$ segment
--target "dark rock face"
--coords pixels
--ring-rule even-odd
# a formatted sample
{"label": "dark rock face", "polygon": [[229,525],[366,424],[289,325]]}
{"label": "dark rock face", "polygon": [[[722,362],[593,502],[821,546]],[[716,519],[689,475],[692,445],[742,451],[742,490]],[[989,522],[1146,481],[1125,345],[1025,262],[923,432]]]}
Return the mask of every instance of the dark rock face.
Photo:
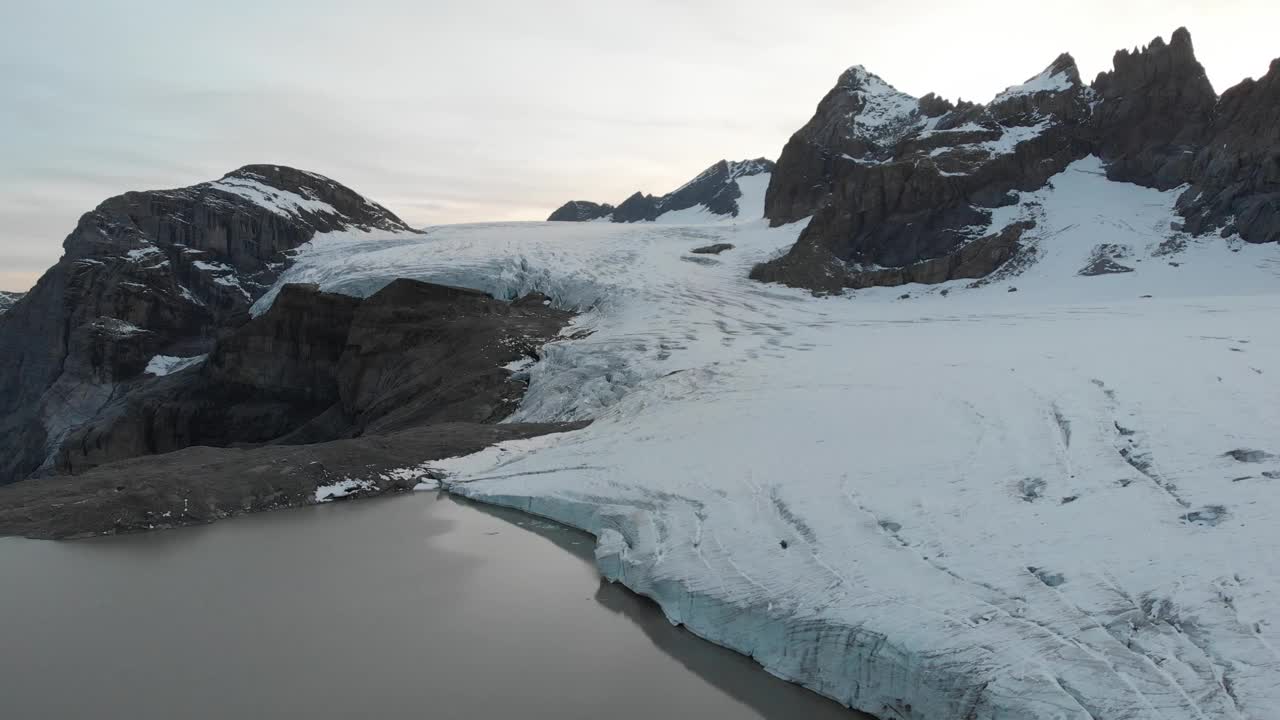
{"label": "dark rock face", "polygon": [[1087,264],[1079,270],[1078,274],[1084,276],[1094,276],[1108,274],[1117,274],[1133,272],[1134,268],[1121,264],[1121,262],[1126,256],[1126,248],[1108,244],[1101,244],[1094,248]]}
{"label": "dark rock face", "polygon": [[316,232],[359,229],[409,233],[409,228],[386,209],[331,180],[306,172],[278,166],[247,166],[216,181],[178,190],[133,192],[108,200],[81,218],[76,229],[64,240],[64,255],[11,310],[0,319],[0,443],[0,484],[18,479],[41,467],[49,468],[65,437],[130,388],[122,386],[144,369],[149,354],[197,355],[210,349],[219,331],[245,322],[249,306],[268,289],[288,263],[287,252],[311,239]]}
{"label": "dark rock face", "polygon": [[1092,86],[1098,100],[1091,119],[1096,132],[1097,154],[1107,163],[1109,179],[1136,183],[1164,190],[1176,187],[1189,179],[1195,152],[1205,141],[1213,116],[1217,98],[1204,70],[1195,57],[1189,32],[1179,28],[1167,44],[1157,37],[1142,51],[1131,52],[1122,50],[1114,55],[1112,71],[1099,74]]}
{"label": "dark rock face", "polygon": [[922,129],[930,117],[936,117],[955,109],[950,103],[932,94],[921,101],[895,90],[878,76],[858,65],[842,73],[834,87],[820,102],[812,119],[789,139],[780,156],[766,195],[765,215],[776,225],[792,222],[809,216],[821,205],[847,166],[863,161],[876,162],[890,157],[894,146],[903,136]]}
{"label": "dark rock face", "polygon": [[614,206],[607,204],[599,204],[587,201],[574,200],[566,203],[555,211],[548,217],[548,221],[584,222],[610,216],[615,210]]}
{"label": "dark rock face", "polygon": [[621,203],[616,207],[610,218],[613,222],[637,222],[655,219],[660,214],[661,198],[636,192]]}
{"label": "dark rock face", "polygon": [[[789,254],[753,268],[753,279],[777,281],[825,293],[877,284],[897,285],[907,282],[936,282],[988,273],[1013,254],[1023,230],[988,229],[992,209],[1014,202],[1011,190],[1033,190],[1087,152],[1084,123],[1088,114],[1087,92],[1069,55],[1063,55],[1025,84],[1005,91],[987,106],[962,106],[932,117],[914,101],[859,67],[845,73],[836,89],[819,105],[819,114],[787,144],[801,155],[793,161],[785,150],[766,199],[766,211],[774,225],[814,215]],[[798,179],[784,175],[787,166],[816,168],[819,157],[824,168],[821,178],[805,170]],[[836,137],[838,155],[820,145],[828,137]],[[927,103],[933,111],[942,106],[931,99]],[[865,121],[859,113],[873,112]]]}
{"label": "dark rock face", "polygon": [[[1141,51],[1116,53],[1113,71],[1100,74],[1091,87],[1083,84],[1071,55],[1062,54],[1039,75],[1005,91],[984,107],[963,103],[952,106],[932,94],[916,101],[859,66],[846,71],[819,105],[814,117],[787,142],[766,195],[766,215],[774,226],[812,217],[789,254],[753,268],[752,277],[828,293],[875,284],[940,281],[993,270],[1012,255],[1003,228],[991,227],[993,209],[1016,203],[1015,191],[1035,191],[1071,163],[1094,153],[1105,161],[1109,178],[1166,190],[1191,182],[1178,207],[1193,234],[1221,228],[1255,242],[1280,239],[1280,73],[1276,65],[1261,81],[1247,81],[1217,98],[1194,54],[1189,33],[1180,28],[1167,44],[1158,38]],[[965,249],[972,245],[1003,249],[989,253]],[[974,266],[973,253],[986,259]]]}
{"label": "dark rock face", "polygon": [[637,192],[615,207],[582,201],[570,201],[549,216],[548,221],[586,221],[607,217],[614,222],[637,222],[654,220],[664,213],[702,206],[715,215],[737,217],[740,210],[737,200],[741,197],[741,191],[736,181],[740,178],[774,172],[774,163],[764,158],[744,161],[719,161],[677,190],[662,196],[654,196]]}
{"label": "dark rock face", "polygon": [[201,368],[136,382],[131,391],[72,432],[55,452],[55,469],[77,474],[97,465],[141,455],[169,452],[194,445],[226,446],[250,443],[317,443],[446,422],[490,423],[512,413],[526,387],[502,366],[536,352],[565,325],[571,315],[538,302],[506,303],[479,292],[399,279],[366,300],[322,292],[310,285],[285,285],[267,312],[222,336]]}
{"label": "dark rock face", "polygon": [[1209,139],[1195,157],[1192,173],[1192,186],[1179,198],[1178,209],[1187,220],[1186,229],[1197,234],[1220,229],[1225,234],[1238,232],[1245,241],[1257,243],[1280,241],[1280,62],[1279,58],[1271,63],[1268,73],[1258,80],[1247,80],[1226,91],[1218,103]]}

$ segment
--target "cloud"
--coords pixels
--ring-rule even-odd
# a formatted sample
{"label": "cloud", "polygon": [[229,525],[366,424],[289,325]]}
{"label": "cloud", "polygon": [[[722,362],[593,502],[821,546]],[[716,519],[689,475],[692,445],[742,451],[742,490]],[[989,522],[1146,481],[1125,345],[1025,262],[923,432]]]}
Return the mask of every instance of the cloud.
{"label": "cloud", "polygon": [[906,92],[983,100],[1037,72],[1063,50],[1072,50],[1087,76],[1108,67],[1114,49],[1142,44],[1187,23],[1216,88],[1266,70],[1280,3],[1238,1],[1209,4],[1192,0],[1083,0],[1071,6],[1029,3],[1010,13],[1007,2],[922,0],[905,13],[900,2],[833,0],[733,0],[616,2],[492,0],[485,4],[432,1],[368,0],[356,10],[339,0],[225,0],[215,5],[146,0],[117,3],[21,3],[6,9],[0,40],[0,207],[0,268],[52,264],[79,215],[107,197],[132,189],[175,187],[212,179],[242,165],[269,161],[329,174],[419,224],[505,219],[541,219],[567,198],[617,202],[636,190],[665,193],[719,158],[774,157],[847,65],[863,63]]}

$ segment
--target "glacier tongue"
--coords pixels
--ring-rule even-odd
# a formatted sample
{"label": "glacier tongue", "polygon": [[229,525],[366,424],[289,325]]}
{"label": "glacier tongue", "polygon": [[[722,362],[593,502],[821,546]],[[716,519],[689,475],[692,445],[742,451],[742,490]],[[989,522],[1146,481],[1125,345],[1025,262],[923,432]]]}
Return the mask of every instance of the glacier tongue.
{"label": "glacier tongue", "polygon": [[[748,268],[793,243],[800,224],[771,229],[762,221],[703,226],[524,223],[433,228],[425,237],[371,242],[328,236],[306,246],[281,282],[318,282],[326,289],[366,294],[401,275],[474,287],[509,298],[536,289],[584,314],[530,371],[531,387],[517,420],[594,417],[586,430],[509,443],[439,464],[452,491],[558,520],[596,534],[601,572],[658,601],[668,617],[704,637],[752,656],[769,671],[884,718],[1190,719],[1280,717],[1280,631],[1271,616],[1280,592],[1280,496],[1275,491],[1280,474],[1280,335],[1273,320],[1280,309],[1280,248],[1171,234],[1173,194],[1109,182],[1084,160],[995,219],[1003,223],[1030,214],[1038,221],[1031,269],[974,287],[960,283],[861,290],[855,298],[820,298],[744,279]],[[1114,248],[1129,272],[1081,276],[1102,245]],[[716,241],[736,247],[714,258],[689,255],[688,250]]]}

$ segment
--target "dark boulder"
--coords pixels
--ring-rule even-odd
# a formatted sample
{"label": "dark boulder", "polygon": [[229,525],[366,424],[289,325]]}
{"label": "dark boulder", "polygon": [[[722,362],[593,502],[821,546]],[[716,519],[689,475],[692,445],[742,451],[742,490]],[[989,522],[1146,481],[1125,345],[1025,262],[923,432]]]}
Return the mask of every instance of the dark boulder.
{"label": "dark boulder", "polygon": [[719,254],[735,247],[732,243],[715,243],[710,245],[695,248],[689,251],[695,254]]}

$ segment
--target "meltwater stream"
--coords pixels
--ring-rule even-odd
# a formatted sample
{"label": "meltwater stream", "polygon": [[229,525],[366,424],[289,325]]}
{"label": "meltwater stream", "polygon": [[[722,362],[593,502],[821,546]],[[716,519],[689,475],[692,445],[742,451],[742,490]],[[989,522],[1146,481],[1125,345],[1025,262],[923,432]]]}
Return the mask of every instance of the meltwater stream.
{"label": "meltwater stream", "polygon": [[590,561],[593,538],[516,512],[465,503],[448,496],[418,493],[407,496],[313,507],[234,519],[206,527],[63,543],[0,538],[0,716],[7,720],[153,718],[599,718],[852,718],[861,717],[805,690],[770,676],[749,659],[707,643],[668,623],[655,606],[618,586],[602,582]]}

